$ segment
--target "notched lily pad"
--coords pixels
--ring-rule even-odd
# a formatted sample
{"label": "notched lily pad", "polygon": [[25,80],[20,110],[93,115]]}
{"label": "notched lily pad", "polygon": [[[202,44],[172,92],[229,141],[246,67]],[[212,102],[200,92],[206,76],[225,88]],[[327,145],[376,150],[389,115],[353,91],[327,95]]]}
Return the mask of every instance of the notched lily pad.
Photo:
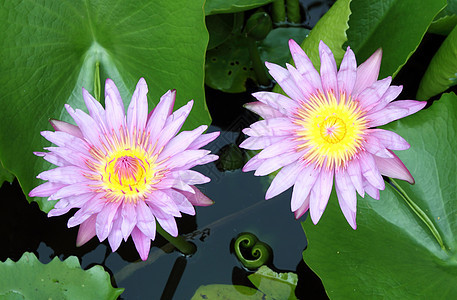
{"label": "notched lily pad", "polygon": [[72,256],[61,262],[56,256],[49,264],[41,264],[33,253],[26,252],[16,263],[9,259],[0,264],[0,299],[116,299],[123,292],[123,288],[112,288],[109,274],[100,266],[95,266],[85,271],[81,269],[78,259]]}

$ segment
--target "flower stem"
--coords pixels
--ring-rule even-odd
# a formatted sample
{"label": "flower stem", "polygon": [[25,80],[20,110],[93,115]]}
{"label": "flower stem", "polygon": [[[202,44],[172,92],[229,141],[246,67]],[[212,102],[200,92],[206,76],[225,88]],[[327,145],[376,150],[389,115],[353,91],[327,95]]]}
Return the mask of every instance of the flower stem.
{"label": "flower stem", "polygon": [[157,223],[156,229],[159,234],[176,247],[179,251],[185,255],[191,255],[195,253],[196,251],[196,246],[192,243],[186,241],[184,237],[180,236],[174,237],[172,236],[167,232]]}
{"label": "flower stem", "polygon": [[249,37],[247,37],[248,41],[248,46],[250,57],[252,62],[252,66],[254,70],[258,83],[265,86],[269,84],[271,82],[270,81],[266,73],[265,67],[264,66],[260,58],[259,51],[258,53],[257,43],[253,38]]}
{"label": "flower stem", "polygon": [[299,0],[287,0],[287,18],[290,23],[294,23],[296,24],[300,23],[301,16],[300,15],[300,7]]}
{"label": "flower stem", "polygon": [[274,1],[272,5],[272,17],[274,24],[286,22],[285,21],[285,3],[284,5],[285,0],[274,0]]}
{"label": "flower stem", "polygon": [[443,250],[446,250],[442,238],[433,223],[423,210],[413,201],[401,187],[394,179],[390,178],[390,180],[392,184],[397,192],[405,201],[413,211],[424,223],[430,230],[432,234],[435,238]]}

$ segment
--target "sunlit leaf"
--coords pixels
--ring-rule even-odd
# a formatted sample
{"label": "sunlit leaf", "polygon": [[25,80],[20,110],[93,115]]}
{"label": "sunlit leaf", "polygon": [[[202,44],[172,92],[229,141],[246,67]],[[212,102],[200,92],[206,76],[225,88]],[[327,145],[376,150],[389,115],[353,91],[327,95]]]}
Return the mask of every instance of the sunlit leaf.
{"label": "sunlit leaf", "polygon": [[442,44],[432,59],[426,71],[423,76],[418,89],[417,96],[418,99],[425,100],[435,95],[444,91],[450,87],[457,84],[457,27],[455,27]]}
{"label": "sunlit leaf", "polygon": [[207,0],[205,6],[205,13],[206,15],[226,13],[233,13],[237,12],[244,11],[266,5],[267,4],[273,2],[273,0],[215,0]]}
{"label": "sunlit leaf", "polygon": [[415,0],[391,0],[387,1],[369,0],[353,0],[351,4],[351,9],[352,13],[349,22],[349,28],[347,32],[348,38],[348,43],[354,51],[359,63],[364,61],[379,48],[383,48],[383,58],[380,73],[380,79],[391,75],[395,76],[401,68],[407,61],[417,48],[433,19],[446,5],[446,0],[424,0],[419,3]]}
{"label": "sunlit leaf", "polygon": [[331,196],[328,206],[317,226],[307,219],[303,224],[309,244],[303,254],[305,262],[315,271],[322,280],[328,295],[333,299],[365,299],[369,298],[398,299],[451,299],[457,294],[457,263],[455,258],[457,253],[457,195],[457,158],[454,150],[457,146],[456,136],[457,132],[457,96],[453,94],[446,94],[428,109],[384,127],[401,135],[411,144],[411,149],[397,153],[416,179],[416,185],[400,182],[401,187],[407,196],[413,200],[428,217],[444,242],[445,250],[441,248],[434,235],[419,216],[413,212],[396,190],[387,185],[386,190],[381,192],[380,200],[374,200],[369,197],[358,198],[357,213],[357,229],[353,231],[347,223],[339,207],[335,194]]}
{"label": "sunlit leaf", "polygon": [[72,256],[61,262],[56,256],[49,264],[41,264],[33,253],[26,252],[17,263],[9,259],[0,264],[0,298],[7,299],[116,299],[125,289],[112,287],[109,274],[100,266],[95,266],[85,271],[81,269],[78,259]]}
{"label": "sunlit leaf", "polygon": [[[16,175],[26,194],[42,181],[33,178],[40,172],[49,167],[42,159],[34,156],[32,151],[41,151],[44,146],[50,146],[38,132],[51,128],[48,122],[49,118],[69,120],[63,104],[68,103],[75,108],[84,108],[81,90],[82,86],[94,93],[94,80],[98,64],[100,72],[103,93],[104,80],[108,77],[114,80],[125,102],[128,103],[139,78],[144,76],[149,86],[149,99],[151,106],[169,89],[177,89],[177,99],[175,107],[180,107],[192,98],[196,102],[184,128],[189,129],[210,121],[204,98],[204,59],[208,36],[204,23],[203,0],[195,1],[178,0],[174,1],[118,1],[114,3],[106,0],[94,1],[24,1],[14,0],[3,3],[0,8],[1,37],[2,43],[0,50],[0,95],[2,127],[0,131],[0,159],[6,168]],[[54,204],[43,199],[36,199],[42,210],[49,211]]]}

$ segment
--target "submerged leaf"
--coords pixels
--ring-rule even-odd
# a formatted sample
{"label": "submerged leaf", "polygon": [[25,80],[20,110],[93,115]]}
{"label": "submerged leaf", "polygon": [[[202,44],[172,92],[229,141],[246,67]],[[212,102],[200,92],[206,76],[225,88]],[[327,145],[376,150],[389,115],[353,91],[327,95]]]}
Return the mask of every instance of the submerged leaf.
{"label": "submerged leaf", "polygon": [[277,273],[272,270],[266,266],[261,266],[255,273],[248,276],[248,279],[261,291],[274,299],[296,299],[295,294],[295,290],[298,280],[297,274],[291,272],[285,273]]}

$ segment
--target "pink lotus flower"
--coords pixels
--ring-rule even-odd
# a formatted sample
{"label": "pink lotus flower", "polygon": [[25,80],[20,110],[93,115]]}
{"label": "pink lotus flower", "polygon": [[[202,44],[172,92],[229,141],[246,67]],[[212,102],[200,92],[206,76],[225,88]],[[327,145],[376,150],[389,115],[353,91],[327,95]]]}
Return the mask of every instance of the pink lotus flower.
{"label": "pink lotus flower", "polygon": [[176,135],[189,114],[193,104],[192,100],[172,114],[176,91],[169,91],[163,95],[154,110],[148,116],[147,89],[146,81],[141,77],[136,87],[126,115],[123,103],[118,90],[112,80],[107,79],[105,89],[106,110],[83,88],[83,97],[90,115],[78,109],[74,110],[67,104],[66,109],[78,126],[56,120],[51,121],[56,132],[44,131],[42,135],[57,146],[44,148],[50,152],[40,152],[34,153],[59,167],[41,173],[36,177],[48,181],[35,188],[29,193],[29,197],[49,197],[49,200],[59,200],[47,216],[56,216],[64,214],[73,208],[80,208],[68,222],[68,227],[80,225],[76,245],[82,245],[96,235],[101,242],[107,238],[113,251],[117,250],[122,240],[127,240],[130,234],[142,260],[146,260],[150,249],[150,243],[156,236],[156,219],[161,227],[173,236],[178,236],[178,230],[174,217],[181,217],[181,212],[192,215],[196,214],[193,205],[207,206],[214,203],[192,185],[210,182],[210,178],[189,169],[195,166],[211,162],[219,158],[208,151],[198,149],[216,138],[220,132],[202,134],[208,126],[201,126],[192,131],[184,131]]}
{"label": "pink lotus flower", "polygon": [[348,47],[338,72],[332,52],[322,41],[319,46],[321,65],[319,74],[303,50],[291,39],[289,45],[296,68],[288,64],[286,69],[274,64],[266,63],[270,73],[289,97],[271,92],[257,92],[252,95],[259,101],[246,104],[247,108],[264,118],[242,131],[249,136],[240,146],[247,149],[258,150],[263,149],[244,166],[243,171],[256,170],[254,175],[261,176],[269,174],[281,168],[266,193],[266,199],[270,199],[293,186],[291,208],[297,219],[309,209],[312,221],[317,224],[326,207],[334,181],[339,203],[343,213],[351,227],[356,229],[356,213],[357,203],[356,190],[363,198],[365,192],[375,199],[379,199],[379,190],[386,188],[382,175],[398,178],[414,184],[414,179],[401,161],[391,150],[405,150],[411,146],[401,137],[390,131],[374,128],[417,112],[425,106],[426,102],[409,100],[393,101],[401,92],[403,86],[391,86],[391,76],[377,81],[383,51],[378,50],[366,61],[358,67],[354,54]]}

